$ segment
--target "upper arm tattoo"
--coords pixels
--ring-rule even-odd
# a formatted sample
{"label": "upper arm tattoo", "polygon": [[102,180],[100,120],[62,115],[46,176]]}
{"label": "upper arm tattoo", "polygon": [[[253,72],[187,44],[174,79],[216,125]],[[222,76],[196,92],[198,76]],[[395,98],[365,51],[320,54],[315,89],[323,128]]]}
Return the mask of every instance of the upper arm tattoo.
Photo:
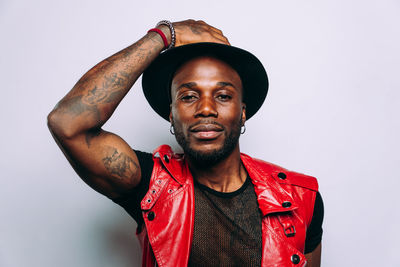
{"label": "upper arm tattoo", "polygon": [[138,169],[138,164],[130,157],[123,152],[119,152],[116,148],[112,147],[108,147],[107,154],[102,160],[105,167],[111,174],[118,178],[123,179],[129,179],[135,174],[136,170],[132,169],[134,168]]}

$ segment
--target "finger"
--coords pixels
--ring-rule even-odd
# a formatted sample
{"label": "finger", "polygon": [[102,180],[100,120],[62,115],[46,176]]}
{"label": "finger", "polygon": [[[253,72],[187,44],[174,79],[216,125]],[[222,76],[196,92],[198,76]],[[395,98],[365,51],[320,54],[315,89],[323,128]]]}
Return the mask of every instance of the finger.
{"label": "finger", "polygon": [[208,24],[202,20],[198,20],[197,22],[208,27],[208,29],[213,31],[221,35],[223,35],[223,32],[219,29],[212,26]]}
{"label": "finger", "polygon": [[215,35],[213,36],[214,40],[219,40],[214,42],[216,42],[224,44],[230,45],[230,44],[227,38],[223,36],[218,36],[220,35],[216,36]]}
{"label": "finger", "polygon": [[225,36],[224,38],[227,45],[231,45],[229,41]]}
{"label": "finger", "polygon": [[206,25],[208,26],[208,30],[212,31],[220,35],[223,35],[223,32],[217,28],[214,27],[210,25]]}
{"label": "finger", "polygon": [[219,29],[212,26],[209,27],[215,32],[221,35],[223,35],[223,32]]}
{"label": "finger", "polygon": [[228,39],[225,36],[218,33],[211,33],[211,35],[215,38],[217,38],[226,42],[229,43]]}

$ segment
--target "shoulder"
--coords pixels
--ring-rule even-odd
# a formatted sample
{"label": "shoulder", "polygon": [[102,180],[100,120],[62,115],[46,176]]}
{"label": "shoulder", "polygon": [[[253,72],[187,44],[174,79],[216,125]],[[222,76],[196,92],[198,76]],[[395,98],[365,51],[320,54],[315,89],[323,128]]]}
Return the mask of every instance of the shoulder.
{"label": "shoulder", "polygon": [[315,200],[318,190],[318,183],[316,178],[312,176],[289,170],[278,165],[271,163],[242,154],[241,156],[243,164],[244,164],[251,178],[253,177],[257,179],[254,183],[259,185],[269,191],[274,191],[275,196],[281,196],[282,199],[290,195],[291,200],[290,202],[295,203],[298,208],[295,212],[304,219],[307,225],[309,225],[311,221],[313,213]]}
{"label": "shoulder", "polygon": [[172,150],[170,146],[166,145],[162,145],[153,151],[154,168],[152,177],[157,176],[157,179],[160,179],[160,174],[164,172],[168,172],[167,173],[166,177],[174,178],[179,184],[184,184],[188,177],[192,177],[188,173],[188,168],[184,158],[183,154],[176,153]]}
{"label": "shoulder", "polygon": [[242,153],[242,160],[249,162],[254,167],[261,173],[264,174],[261,176],[267,178],[271,177],[279,183],[279,184],[284,185],[299,187],[305,188],[314,191],[318,191],[318,183],[315,177],[298,172],[292,171],[280,166],[260,159],[254,158]]}
{"label": "shoulder", "polygon": [[178,160],[183,158],[183,154],[174,152],[170,146],[165,144],[161,145],[154,150],[152,154],[153,156],[153,158],[159,158],[163,159],[165,158],[178,159]]}

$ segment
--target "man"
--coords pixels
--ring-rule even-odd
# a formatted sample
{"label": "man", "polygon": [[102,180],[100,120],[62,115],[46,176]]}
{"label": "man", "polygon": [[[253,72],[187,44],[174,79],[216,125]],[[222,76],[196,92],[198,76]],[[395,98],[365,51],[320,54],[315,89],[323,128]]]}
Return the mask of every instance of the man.
{"label": "man", "polygon": [[[86,73],[48,116],[49,127],[56,141],[78,174],[88,185],[123,206],[138,223],[137,233],[143,249],[143,266],[304,266],[308,261],[308,266],[320,266],[322,223],[322,203],[315,178],[288,171],[275,165],[255,159],[240,153],[238,139],[245,130],[245,121],[255,114],[262,104],[267,94],[268,82],[264,68],[257,58],[248,52],[231,46],[221,31],[201,21],[188,20],[174,23],[163,21],[137,42],[101,62]],[[166,144],[156,149],[153,155],[132,149],[121,137],[100,129],[143,71],[143,87],[145,95],[153,109],[162,117],[171,122],[171,131],[184,151],[184,155],[174,154]]]}

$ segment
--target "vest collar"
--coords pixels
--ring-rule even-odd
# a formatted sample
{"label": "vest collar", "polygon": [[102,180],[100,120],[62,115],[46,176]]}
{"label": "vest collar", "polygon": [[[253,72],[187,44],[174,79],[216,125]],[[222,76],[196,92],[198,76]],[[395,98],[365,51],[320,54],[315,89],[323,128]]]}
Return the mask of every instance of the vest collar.
{"label": "vest collar", "polygon": [[259,207],[261,211],[263,216],[273,213],[282,212],[286,212],[294,210],[298,208],[298,204],[294,200],[290,194],[276,181],[275,176],[277,172],[273,167],[273,166],[263,161],[254,159],[247,155],[241,152],[241,159],[254,185],[255,192],[257,196]]}
{"label": "vest collar", "polygon": [[153,159],[159,158],[159,159],[163,165],[175,181],[176,181],[181,185],[183,185],[188,177],[193,177],[190,175],[188,175],[189,169],[185,160],[183,154],[177,154],[173,152],[170,146],[166,145],[162,145],[153,151]]}
{"label": "vest collar", "polygon": [[[259,206],[263,216],[273,213],[282,212],[286,212],[294,210],[298,208],[298,204],[293,199],[291,195],[287,192],[282,187],[275,179],[277,172],[272,165],[260,160],[256,160],[241,152],[241,159],[253,183]],[[189,174],[189,169],[185,160],[182,154],[175,154],[168,145],[162,145],[153,152],[153,158],[159,158],[165,168],[176,181],[181,185],[185,184],[186,179],[191,178],[192,180],[192,175]]]}

